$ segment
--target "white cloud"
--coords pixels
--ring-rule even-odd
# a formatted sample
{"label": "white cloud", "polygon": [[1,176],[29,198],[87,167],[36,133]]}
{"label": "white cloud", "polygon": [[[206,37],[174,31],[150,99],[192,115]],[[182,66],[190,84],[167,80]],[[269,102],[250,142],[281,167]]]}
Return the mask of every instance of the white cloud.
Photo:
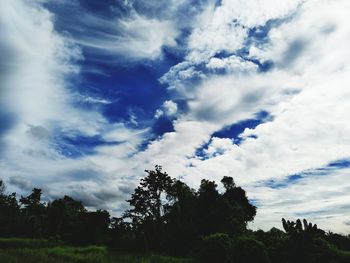
{"label": "white cloud", "polygon": [[259,215],[252,226],[255,228],[262,228],[267,229],[274,226],[282,227],[280,219],[284,217],[289,219],[306,218],[310,221],[317,224],[321,229],[330,230],[342,233],[348,233],[350,230],[348,225],[343,223],[350,219],[350,214],[348,205],[349,197],[348,193],[350,188],[349,181],[347,180],[349,173],[349,169],[343,169],[338,171],[332,171],[322,175],[322,171],[312,173],[311,175],[285,186],[274,189],[268,187],[262,186],[249,187],[250,197],[258,199],[260,208]]}
{"label": "white cloud", "polygon": [[15,186],[20,187],[17,191],[19,195],[28,191],[30,186],[42,187],[46,196],[58,196],[76,191],[82,183],[83,177],[89,191],[96,191],[103,185],[108,185],[110,178],[109,169],[101,166],[105,163],[98,161],[108,152],[102,147],[96,150],[96,160],[83,154],[79,157],[67,157],[69,150],[61,148],[66,144],[61,137],[68,137],[72,139],[81,136],[99,136],[107,141],[120,141],[120,145],[109,146],[114,149],[114,153],[124,153],[123,157],[136,151],[138,145],[142,140],[144,131],[136,131],[126,128],[122,125],[111,125],[96,111],[78,108],[74,103],[82,100],[97,103],[110,103],[103,99],[87,97],[71,91],[71,85],[70,78],[75,76],[79,71],[78,61],[83,59],[79,48],[75,45],[64,35],[59,34],[55,29],[54,16],[42,6],[40,2],[15,0],[0,2],[0,36],[2,40],[0,44],[0,77],[1,81],[0,94],[0,118],[7,126],[0,125],[1,143],[0,177],[8,183],[9,192]]}
{"label": "white cloud", "polygon": [[213,70],[224,69],[226,72],[231,73],[236,73],[254,72],[258,70],[258,66],[252,62],[243,60],[243,59],[233,55],[225,58],[219,59],[221,58],[212,57],[207,64],[206,67]]}
{"label": "white cloud", "polygon": [[118,26],[121,31],[121,35],[116,37],[114,45],[115,45],[114,50],[121,54],[131,58],[140,59],[152,59],[159,58],[162,54],[162,49],[164,46],[173,47],[177,45],[176,38],[180,32],[172,22],[168,20],[160,20],[153,18],[147,18],[137,14],[134,14],[133,16],[124,20],[118,21]]}
{"label": "white cloud", "polygon": [[180,31],[176,24],[171,20],[161,19],[154,17],[146,17],[133,11],[130,16],[123,18],[118,18],[108,19],[91,14],[83,14],[83,18],[80,22],[86,27],[97,31],[96,35],[86,34],[79,34],[79,31],[76,36],[71,36],[74,42],[86,48],[91,48],[96,52],[109,56],[112,62],[116,62],[116,56],[118,56],[118,60],[122,59],[127,60],[134,61],[146,59],[147,60],[154,60],[162,57],[164,47],[177,47],[176,39],[179,35]]}
{"label": "white cloud", "polygon": [[155,118],[158,118],[164,115],[171,117],[177,114],[178,108],[176,103],[170,100],[166,100],[163,104],[161,109],[157,109],[155,114]]}
{"label": "white cloud", "polygon": [[210,6],[207,11],[203,13],[202,17],[200,18],[198,27],[194,29],[189,38],[188,47],[190,51],[187,59],[195,63],[206,62],[210,58],[219,52],[226,52],[231,53],[243,47],[244,41],[248,34],[248,29],[256,26],[263,25],[269,20],[284,17],[294,11],[301,1],[297,1],[291,0],[282,2],[273,0],[268,1],[250,0],[246,1],[236,0],[225,0],[217,7]]}
{"label": "white cloud", "polygon": [[[325,166],[332,161],[349,157],[350,141],[350,124],[348,120],[350,94],[348,88],[350,81],[349,59],[350,29],[347,12],[350,8],[347,0],[321,1],[282,1],[224,1],[217,7],[210,5],[195,22],[186,47],[188,54],[184,61],[175,66],[161,78],[162,83],[168,83],[175,95],[188,101],[188,109],[174,121],[174,132],[169,132],[149,144],[146,150],[140,152],[139,146],[147,135],[147,130],[134,130],[120,124],[109,126],[99,114],[78,110],[71,107],[65,79],[66,74],[77,72],[74,60],[80,58],[80,52],[71,43],[54,31],[52,15],[44,9],[19,1],[1,2],[2,39],[1,48],[8,51],[0,54],[6,58],[0,61],[1,79],[4,84],[1,88],[1,105],[16,116],[10,130],[5,130],[5,142],[11,146],[6,153],[9,158],[0,162],[1,171],[7,178],[16,176],[29,177],[44,185],[50,183],[51,194],[58,194],[67,185],[67,191],[96,192],[93,203],[103,195],[109,197],[108,193],[96,193],[101,185],[117,186],[134,185],[145,168],[150,169],[156,164],[161,164],[172,176],[181,177],[192,186],[197,187],[201,178],[219,180],[226,175],[231,176],[248,191],[248,196],[257,200],[259,208],[255,226],[266,228],[278,224],[281,217],[306,216],[328,229],[327,222],[331,222],[332,230],[349,232],[349,226],[344,224],[350,217],[346,204],[349,200],[348,169],[330,171],[329,175],[307,177],[283,188],[273,189],[260,184],[262,180],[283,180],[289,175]],[[134,59],[159,58],[164,46],[175,46],[179,31],[171,18],[148,18],[135,14],[134,18],[115,23],[122,35],[108,37],[107,42],[88,42],[84,44],[119,53],[127,53]],[[58,127],[65,131],[79,132],[90,135],[100,134],[106,141],[120,141],[118,145],[97,147],[94,155],[73,159],[66,158],[52,148],[52,129]],[[261,110],[268,111],[274,118],[251,129],[246,129],[241,136],[244,140],[238,146],[229,138],[211,138],[212,134],[226,126],[253,117]],[[248,61],[230,54],[244,46],[249,28],[264,25],[268,20],[287,17],[285,21],[270,31],[265,43],[251,43]],[[178,115],[177,103],[168,99],[155,115]],[[252,59],[273,61],[274,67],[268,72],[260,73]],[[196,157],[196,150],[207,144],[206,158]],[[215,76],[216,70],[224,69],[226,74],[222,76]],[[191,82],[194,77],[201,80],[199,84]],[[93,171],[91,178],[85,170]],[[220,53],[225,54],[218,58],[213,56]]]}
{"label": "white cloud", "polygon": [[[177,142],[180,149],[173,147],[165,147],[156,156],[162,156],[161,161],[170,160],[171,171],[178,175],[186,175],[185,180],[193,185],[198,185],[199,179],[204,177],[218,180],[225,175],[233,175],[237,182],[248,189],[248,195],[258,200],[260,207],[257,219],[257,226],[266,228],[270,226],[267,221],[278,223],[281,216],[292,217],[304,211],[301,206],[317,208],[324,211],[323,219],[309,216],[326,226],[327,216],[335,213],[331,208],[320,204],[322,197],[313,203],[306,198],[302,198],[303,205],[296,205],[290,210],[281,208],[281,212],[269,210],[267,205],[274,200],[294,199],[292,192],[298,193],[305,190],[300,183],[285,189],[291,196],[275,195],[278,190],[266,188],[256,188],[254,185],[261,180],[281,178],[306,170],[325,166],[332,161],[349,157],[350,142],[348,137],[350,126],[347,115],[350,110],[348,86],[350,84],[349,59],[350,29],[346,12],[350,7],[347,1],[328,1],[307,1],[298,7],[296,13],[271,31],[268,35],[269,42],[262,44],[254,43],[250,50],[250,57],[261,61],[272,60],[275,67],[268,73],[259,73],[254,69],[248,69],[246,74],[231,74],[223,77],[205,76],[200,85],[193,88],[181,86],[180,92],[189,99],[189,112],[175,123],[176,131],[153,144],[167,146]],[[242,25],[250,27],[264,24],[267,20],[287,16],[296,10],[297,2],[279,3],[280,10],[268,7],[274,2],[262,3],[255,1],[238,2],[234,1],[226,1],[221,6],[232,4],[235,8],[218,8],[207,17],[206,21],[190,38],[188,60],[174,67],[165,77],[170,78],[170,86],[184,83],[177,74],[191,67],[196,71],[196,65],[203,62],[209,67],[228,67],[231,57],[220,59],[211,57],[217,52],[224,51],[233,52],[241,46],[245,38],[243,28],[240,36],[227,24],[235,19]],[[274,117],[271,121],[259,125],[253,129],[246,129],[242,135],[245,140],[239,145],[234,145],[231,140],[213,140],[208,149],[209,159],[203,160],[195,156],[191,157],[190,153],[208,141],[211,134],[222,127],[251,117],[260,110],[267,110]],[[337,177],[337,172],[333,171],[334,175],[323,177],[324,183],[339,193],[336,197],[348,203],[350,197],[342,186],[345,175]],[[343,222],[349,215],[345,212],[338,217],[332,217],[335,231],[348,231]],[[197,127],[186,131],[190,133],[184,137],[181,123],[189,123],[189,120],[201,123]],[[310,195],[315,195],[320,191],[317,187],[317,179],[310,178],[310,186],[307,190]],[[254,193],[260,189],[267,192],[265,200],[260,194]],[[235,39],[225,38],[220,42],[224,34],[235,36]],[[237,63],[237,70],[245,70],[245,65]],[[221,12],[225,12],[226,16],[214,17]],[[171,164],[175,157],[177,166]],[[231,46],[225,43],[230,40]],[[169,149],[176,149],[172,153]]]}
{"label": "white cloud", "polygon": [[204,149],[204,152],[207,158],[211,158],[225,153],[227,151],[233,150],[234,146],[235,147],[232,141],[232,139],[228,138],[223,138],[213,137],[210,142],[210,143],[207,148],[208,149]]}

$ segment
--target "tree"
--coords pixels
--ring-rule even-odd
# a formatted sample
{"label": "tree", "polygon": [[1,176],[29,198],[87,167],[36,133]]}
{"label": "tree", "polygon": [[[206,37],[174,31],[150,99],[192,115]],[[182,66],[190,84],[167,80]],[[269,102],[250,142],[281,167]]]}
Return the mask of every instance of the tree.
{"label": "tree", "polygon": [[217,232],[221,232],[219,228],[221,221],[220,223],[221,218],[218,212],[220,208],[218,207],[220,195],[217,189],[217,184],[213,181],[211,181],[204,179],[201,182],[197,195],[198,195],[196,204],[194,208],[196,212],[195,215],[195,221],[198,226],[200,235],[206,235],[213,234]]}
{"label": "tree", "polygon": [[165,243],[166,251],[172,254],[183,255],[189,252],[189,251],[197,241],[199,236],[198,225],[195,221],[197,217],[196,213],[197,201],[197,195],[195,190],[191,188],[183,182],[179,180],[175,180],[168,197],[170,201],[165,217]]}
{"label": "tree", "polygon": [[84,232],[80,229],[82,228],[81,218],[81,214],[87,212],[85,208],[81,202],[76,200],[66,195],[63,198],[57,199],[52,202],[49,202],[47,206],[48,226],[48,231],[50,236],[58,237],[66,241],[74,243],[78,243],[79,233]]}
{"label": "tree", "polygon": [[22,206],[21,210],[23,215],[25,219],[24,232],[28,235],[32,237],[43,237],[46,233],[47,229],[46,222],[47,224],[46,217],[46,207],[44,203],[41,202],[42,189],[34,188],[31,194],[25,197],[21,196],[20,201]]}
{"label": "tree", "polygon": [[16,196],[16,194],[14,193],[7,195],[5,191],[6,191],[6,186],[0,178],[0,236],[17,236],[21,234],[19,231],[20,219],[20,211]]}
{"label": "tree", "polygon": [[287,247],[288,245],[288,259],[290,259],[290,262],[306,262],[310,263],[317,262],[331,262],[332,260],[336,260],[338,256],[334,245],[329,243],[326,239],[326,236],[324,231],[318,228],[316,224],[308,223],[305,218],[302,223],[300,219],[293,221],[286,220],[282,217],[282,224],[287,234],[288,238]]}
{"label": "tree", "polygon": [[0,196],[3,196],[5,194],[5,190],[6,188],[4,183],[2,179],[0,179]]}
{"label": "tree", "polygon": [[129,218],[132,220],[134,227],[138,228],[142,231],[144,231],[147,239],[147,245],[151,248],[159,249],[161,245],[163,235],[163,231],[164,215],[169,203],[167,198],[171,190],[174,181],[171,178],[166,172],[162,172],[162,167],[157,165],[154,170],[144,170],[148,175],[144,178],[141,179],[140,186],[137,187],[131,197],[128,201],[132,209],[128,210],[124,213],[124,217]]}

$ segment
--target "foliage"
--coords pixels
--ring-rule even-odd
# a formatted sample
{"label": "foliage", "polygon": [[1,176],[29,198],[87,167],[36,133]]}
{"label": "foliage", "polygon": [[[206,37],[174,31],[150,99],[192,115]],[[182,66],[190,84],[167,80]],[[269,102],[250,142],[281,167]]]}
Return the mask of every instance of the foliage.
{"label": "foliage", "polygon": [[16,247],[11,248],[11,246],[15,244],[13,239],[1,239],[0,252],[0,262],[7,263],[75,263],[156,263],[192,263],[195,261],[190,258],[185,258],[169,257],[160,255],[146,254],[127,254],[113,253],[109,252],[107,248],[102,246],[73,247],[71,246],[50,246],[53,244],[49,241],[28,239],[21,239],[16,241],[15,245]]}
{"label": "foliage", "polygon": [[245,232],[247,222],[252,221],[256,213],[256,207],[250,204],[243,189],[235,185],[232,177],[224,177],[222,181],[225,189],[225,193],[219,193],[216,182],[203,179],[198,191],[191,189],[183,182],[179,180],[173,179],[166,173],[162,172],[162,166],[156,166],[154,171],[146,170],[147,176],[141,179],[140,185],[135,190],[129,202],[131,209],[124,213],[124,218],[128,218],[132,221],[131,235],[143,238],[144,244],[138,249],[161,251],[166,251],[175,254],[185,254],[199,241],[201,236],[209,235],[219,232],[225,233],[231,235]]}
{"label": "foliage", "polygon": [[240,237],[234,242],[233,251],[233,257],[234,261],[232,262],[243,263],[269,263],[270,261],[267,250],[264,244],[261,242],[252,237],[248,237],[242,236],[244,237]]}
{"label": "foliage", "polygon": [[[350,262],[350,237],[329,232],[327,233],[305,219],[293,221],[282,219],[284,231],[274,228],[268,231],[254,231],[247,229],[247,223],[253,221],[256,214],[256,207],[250,203],[244,190],[236,185],[232,177],[223,177],[221,181],[224,190],[219,192],[217,182],[203,179],[197,191],[191,188],[183,182],[170,177],[159,165],[153,170],[146,170],[147,175],[142,179],[129,200],[130,208],[119,218],[111,218],[108,212],[104,210],[88,211],[80,201],[67,196],[46,203],[42,201],[42,189],[34,188],[31,193],[18,199],[16,193],[7,193],[5,185],[0,179],[0,262],[36,262],[40,263],[87,262],[101,263],[110,262],[195,262],[190,256],[197,255],[199,262],[258,263],[337,263]],[[182,256],[186,258],[159,256],[159,254]]]}
{"label": "foliage", "polygon": [[208,263],[212,263],[216,262],[227,263],[232,262],[231,254],[232,246],[232,241],[230,237],[226,234],[222,233],[217,233],[207,236],[203,237],[199,245],[199,258],[201,262]]}
{"label": "foliage", "polygon": [[15,193],[9,194],[5,194],[3,182],[0,180],[1,191],[0,198],[0,237],[21,237],[58,239],[69,243],[78,245],[99,244],[105,244],[109,239],[110,233],[110,216],[108,212],[103,210],[91,211],[87,211],[81,202],[74,199],[68,196],[53,201],[47,204],[41,201],[42,192],[41,189],[34,188],[28,196],[22,196],[18,202]]}
{"label": "foliage", "polygon": [[34,248],[32,249],[45,248],[57,246],[61,243],[53,240],[41,239],[16,238],[0,238],[0,248],[4,249],[7,248],[15,249],[20,248]]}

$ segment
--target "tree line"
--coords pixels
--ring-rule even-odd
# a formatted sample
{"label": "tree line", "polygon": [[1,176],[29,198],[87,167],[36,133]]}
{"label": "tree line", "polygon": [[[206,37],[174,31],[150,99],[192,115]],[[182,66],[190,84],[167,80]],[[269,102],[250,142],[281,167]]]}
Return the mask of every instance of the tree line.
{"label": "tree line", "polygon": [[74,245],[106,245],[113,250],[133,252],[153,252],[177,255],[192,255],[198,258],[199,262],[228,262],[267,262],[349,262],[350,240],[348,236],[323,231],[315,225],[304,220],[289,221],[282,218],[282,224],[284,231],[274,228],[266,232],[261,230],[253,231],[247,228],[247,224],[253,220],[257,212],[257,208],[249,202],[244,189],[236,185],[232,177],[223,177],[221,181],[224,191],[220,192],[215,181],[203,179],[198,190],[193,189],[180,180],[172,178],[157,165],[154,170],[146,170],[146,176],[140,180],[140,184],[135,190],[128,202],[130,208],[119,217],[113,217],[105,210],[88,211],[82,202],[67,196],[45,203],[41,200],[42,190],[35,187],[28,196],[17,197],[15,193],[6,193],[4,182],[0,179],[0,237],[22,237],[51,239]]}

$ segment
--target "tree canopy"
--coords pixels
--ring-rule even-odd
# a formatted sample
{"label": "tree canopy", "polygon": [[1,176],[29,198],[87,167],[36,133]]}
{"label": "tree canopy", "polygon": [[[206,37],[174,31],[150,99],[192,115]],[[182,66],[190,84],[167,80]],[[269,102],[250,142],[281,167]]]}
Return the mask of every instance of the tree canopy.
{"label": "tree canopy", "polygon": [[176,255],[195,255],[201,262],[244,263],[276,263],[349,262],[349,253],[343,251],[350,251],[350,237],[329,232],[327,233],[305,219],[293,221],[282,218],[282,224],[284,231],[274,228],[266,232],[261,230],[253,231],[247,228],[247,223],[253,221],[258,209],[249,200],[244,189],[236,185],[233,178],[225,176],[220,180],[223,187],[219,188],[216,182],[206,179],[201,180],[198,190],[192,189],[183,181],[171,177],[157,165],[154,170],[146,170],[146,176],[140,179],[140,183],[127,201],[130,207],[119,217],[113,217],[105,210],[88,210],[82,202],[66,195],[60,198],[46,202],[42,201],[42,190],[36,187],[26,196],[17,197],[16,193],[7,193],[4,182],[0,179],[0,237],[15,237],[48,238],[75,245],[102,244],[108,245],[110,249],[124,251],[145,251],[165,253]]}

